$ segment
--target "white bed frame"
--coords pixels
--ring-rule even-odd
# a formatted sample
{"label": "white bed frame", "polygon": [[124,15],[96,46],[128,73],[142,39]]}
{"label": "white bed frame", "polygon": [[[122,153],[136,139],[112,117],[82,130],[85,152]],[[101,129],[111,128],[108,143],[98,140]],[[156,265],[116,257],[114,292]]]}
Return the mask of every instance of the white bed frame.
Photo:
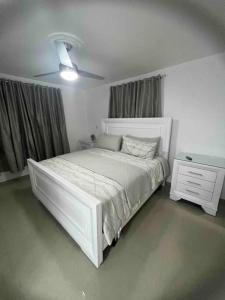
{"label": "white bed frame", "polygon": [[[102,229],[102,210],[101,203],[96,197],[92,196],[81,189],[62,178],[32,159],[28,159],[28,164],[30,177],[33,192],[77,243],[92,262],[98,268],[103,260],[103,251],[107,246]],[[134,136],[145,137],[155,137],[160,136],[161,138],[159,153],[167,159],[168,159],[172,119],[170,118],[137,118],[125,119],[118,118],[116,119],[102,119],[102,126],[103,132],[110,134],[123,135],[129,134]],[[146,199],[136,210],[131,217],[135,214],[138,209],[148,200]]]}

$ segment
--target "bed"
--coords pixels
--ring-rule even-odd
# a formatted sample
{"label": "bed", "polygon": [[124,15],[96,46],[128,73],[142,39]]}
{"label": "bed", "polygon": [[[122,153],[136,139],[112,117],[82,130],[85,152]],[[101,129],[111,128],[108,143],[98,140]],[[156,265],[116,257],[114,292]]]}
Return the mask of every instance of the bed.
{"label": "bed", "polygon": [[28,165],[32,188],[33,192],[77,243],[95,266],[99,267],[103,260],[103,251],[114,239],[119,237],[121,230],[140,208],[166,179],[167,173],[166,168],[169,150],[172,118],[149,118],[121,119],[102,119],[102,131],[107,134],[120,135],[132,135],[138,137],[160,137],[159,155],[152,160],[146,160],[116,151],[94,148],[64,155],[40,162],[29,159]]}

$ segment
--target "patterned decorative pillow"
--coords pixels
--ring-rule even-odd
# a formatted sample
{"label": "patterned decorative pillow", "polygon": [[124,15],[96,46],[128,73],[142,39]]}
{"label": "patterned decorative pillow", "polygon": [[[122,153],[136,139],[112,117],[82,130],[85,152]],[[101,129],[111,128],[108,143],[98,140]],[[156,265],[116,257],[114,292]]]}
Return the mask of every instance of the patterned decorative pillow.
{"label": "patterned decorative pillow", "polygon": [[154,143],[155,141],[157,144],[156,151],[155,155],[158,155],[159,153],[159,149],[161,137],[160,136],[158,137],[153,137],[149,138],[143,137],[138,137],[130,135],[126,135],[126,137],[128,137],[134,139],[143,141],[148,142]]}
{"label": "patterned decorative pillow", "polygon": [[131,155],[139,157],[145,159],[153,159],[155,155],[157,147],[157,142],[151,142],[143,141],[135,139],[130,138],[126,136],[123,136],[123,140],[121,152]]}

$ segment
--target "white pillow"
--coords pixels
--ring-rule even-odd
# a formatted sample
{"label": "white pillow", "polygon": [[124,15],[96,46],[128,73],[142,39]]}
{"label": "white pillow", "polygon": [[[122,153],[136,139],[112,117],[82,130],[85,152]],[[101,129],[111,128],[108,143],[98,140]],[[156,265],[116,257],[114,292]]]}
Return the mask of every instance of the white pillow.
{"label": "white pillow", "polygon": [[121,147],[121,142],[122,138],[121,136],[106,134],[101,134],[97,139],[95,146],[97,148],[107,149],[113,151],[119,151]]}
{"label": "white pillow", "polygon": [[123,136],[123,140],[121,152],[131,155],[139,157],[145,159],[153,159],[155,155],[157,147],[157,142],[153,142],[143,141],[127,137],[128,136]]}

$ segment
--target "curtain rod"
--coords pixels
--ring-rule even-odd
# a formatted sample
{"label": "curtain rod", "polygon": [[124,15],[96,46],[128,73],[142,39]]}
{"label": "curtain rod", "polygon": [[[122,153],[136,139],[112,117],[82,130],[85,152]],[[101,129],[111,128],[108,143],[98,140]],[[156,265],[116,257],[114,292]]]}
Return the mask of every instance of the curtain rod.
{"label": "curtain rod", "polygon": [[139,81],[147,79],[154,77],[160,77],[158,78],[162,79],[164,78],[168,76],[165,74],[155,74],[157,75],[153,75],[149,77],[139,78],[134,79],[136,80],[127,81],[123,81],[120,83],[115,84],[115,83],[111,85],[111,87],[125,85],[123,84],[128,84],[130,82],[135,82],[141,80]]}
{"label": "curtain rod", "polygon": [[1,80],[7,83],[12,82],[21,83],[25,85],[28,85],[39,86],[43,88],[49,88],[60,89],[60,87],[54,86],[48,86],[47,84],[43,84],[34,82],[28,82],[15,79],[11,79],[2,77],[0,77],[0,82]]}

